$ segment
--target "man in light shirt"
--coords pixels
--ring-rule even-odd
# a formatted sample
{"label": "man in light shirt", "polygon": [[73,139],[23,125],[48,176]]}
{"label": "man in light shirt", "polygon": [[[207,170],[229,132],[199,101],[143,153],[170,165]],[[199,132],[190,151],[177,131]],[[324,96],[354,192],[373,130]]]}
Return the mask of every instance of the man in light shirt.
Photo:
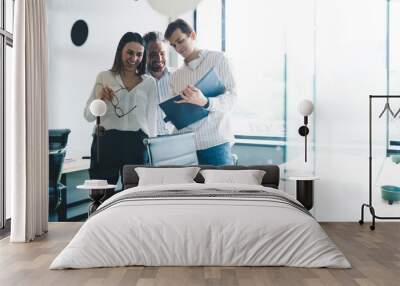
{"label": "man in light shirt", "polygon": [[[192,131],[195,133],[196,146],[199,164],[212,165],[233,165],[231,150],[234,138],[230,125],[230,114],[237,99],[236,88],[235,81],[228,60],[222,52],[204,50],[196,48],[195,44],[196,38],[196,34],[190,25],[182,19],[178,19],[169,24],[164,36],[169,42],[172,47],[184,58],[184,65],[177,69],[171,76],[171,86],[173,95],[181,95],[182,99],[176,103],[188,103],[197,105],[202,107],[209,111],[208,116],[196,122],[181,130],[181,132]],[[225,92],[215,97],[209,98],[205,97],[201,91],[194,86],[207,72],[213,68],[218,75],[225,87]]]}
{"label": "man in light shirt", "polygon": [[[147,74],[151,76],[155,79],[157,86],[158,100],[158,104],[170,98],[171,98],[172,94],[170,81],[172,69],[166,66],[167,58],[167,50],[166,43],[162,34],[159,32],[152,31],[144,35],[145,45],[147,60]],[[158,105],[157,112],[158,117],[157,124],[157,134],[162,135],[171,134],[173,127],[170,123],[165,123],[163,119],[165,115],[161,108]]]}

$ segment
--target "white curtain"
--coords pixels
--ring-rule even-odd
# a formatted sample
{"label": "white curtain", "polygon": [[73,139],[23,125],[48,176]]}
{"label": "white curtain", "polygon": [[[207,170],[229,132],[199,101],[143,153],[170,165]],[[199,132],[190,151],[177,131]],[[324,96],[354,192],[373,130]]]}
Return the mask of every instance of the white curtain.
{"label": "white curtain", "polygon": [[48,132],[47,111],[48,59],[47,36],[47,24],[45,0],[17,0],[15,3],[14,46],[13,50],[14,56],[13,91],[9,99],[9,108],[6,112],[6,119],[9,123],[6,132],[8,146],[6,146],[7,154],[7,163],[11,192],[11,233],[10,242],[26,242],[30,241],[46,232],[48,228]]}

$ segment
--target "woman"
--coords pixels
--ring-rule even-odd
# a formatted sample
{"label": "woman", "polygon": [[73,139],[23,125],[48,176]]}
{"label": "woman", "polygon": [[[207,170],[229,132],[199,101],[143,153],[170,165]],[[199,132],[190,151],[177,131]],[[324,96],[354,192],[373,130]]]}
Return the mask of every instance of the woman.
{"label": "woman", "polygon": [[124,164],[144,164],[144,157],[145,147],[143,143],[143,138],[156,136],[156,111],[157,105],[156,101],[157,93],[156,82],[149,76],[145,75],[146,58],[143,38],[137,33],[127,32],[120,40],[116,52],[113,66],[110,70],[101,72],[97,77],[95,85],[85,108],[84,115],[87,121],[91,122],[97,119],[90,113],[89,106],[94,99],[101,99],[105,101],[107,106],[107,112],[101,119],[101,124],[105,131],[103,135],[99,136],[100,141],[99,148],[99,159],[97,155],[97,137],[94,133],[91,149],[91,164],[89,172],[91,179],[107,179],[109,184],[117,184],[119,176],[119,172]]}

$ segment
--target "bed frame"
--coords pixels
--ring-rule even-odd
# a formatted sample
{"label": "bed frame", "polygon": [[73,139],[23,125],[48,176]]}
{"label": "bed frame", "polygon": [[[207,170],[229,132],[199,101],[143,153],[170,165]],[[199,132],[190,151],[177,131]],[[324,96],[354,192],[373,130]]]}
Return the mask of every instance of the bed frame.
{"label": "bed frame", "polygon": [[[251,169],[262,170],[267,171],[262,180],[262,185],[268,187],[278,189],[280,177],[280,171],[278,165],[261,165],[239,166],[221,166],[217,167],[213,166],[207,166],[201,165],[199,166],[202,170],[207,169],[236,170],[246,170]],[[136,167],[161,168],[176,168],[189,167],[187,166],[181,166],[173,165],[154,167],[156,166],[130,165],[125,165],[123,168],[122,181],[123,185],[123,189],[126,189],[138,186],[139,177],[135,170]],[[198,183],[204,183],[204,179],[200,173],[193,179]]]}

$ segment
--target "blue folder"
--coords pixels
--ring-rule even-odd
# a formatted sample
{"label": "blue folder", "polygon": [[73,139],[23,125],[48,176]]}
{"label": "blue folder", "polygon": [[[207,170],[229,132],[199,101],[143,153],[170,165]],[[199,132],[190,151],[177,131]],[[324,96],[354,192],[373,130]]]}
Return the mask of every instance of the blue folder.
{"label": "blue folder", "polygon": [[[179,95],[170,99],[159,104],[159,105],[166,115],[165,122],[171,121],[174,126],[179,130],[208,116],[208,111],[204,108],[200,106],[188,103],[181,103],[179,104],[175,102],[183,98]],[[225,92],[225,87],[214,70],[213,68],[205,74],[195,85],[206,97],[215,97]]]}

